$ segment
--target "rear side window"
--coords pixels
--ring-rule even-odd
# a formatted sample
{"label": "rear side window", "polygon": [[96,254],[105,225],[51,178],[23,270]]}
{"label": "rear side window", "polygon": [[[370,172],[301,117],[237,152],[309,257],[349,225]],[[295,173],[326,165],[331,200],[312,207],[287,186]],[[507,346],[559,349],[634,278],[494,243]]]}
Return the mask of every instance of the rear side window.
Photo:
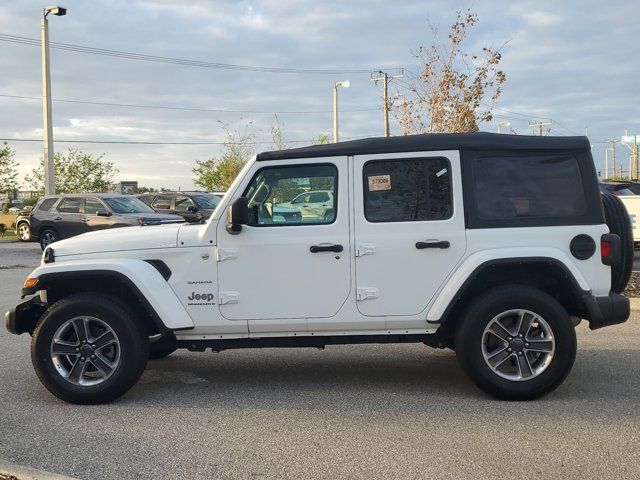
{"label": "rear side window", "polygon": [[479,157],[474,160],[473,168],[476,209],[478,219],[492,221],[507,221],[521,219],[541,219],[578,217],[584,215],[587,207],[580,168],[576,157],[560,155],[556,156],[525,156]]}
{"label": "rear side window", "polygon": [[86,198],[85,203],[84,214],[94,215],[98,213],[97,212],[101,210],[106,211],[106,209],[97,198]]}
{"label": "rear side window", "polygon": [[49,211],[54,204],[56,202],[57,198],[47,198],[42,201],[38,207],[38,210],[43,211]]}
{"label": "rear side window", "polygon": [[364,214],[368,222],[393,222],[445,220],[451,217],[453,212],[451,188],[451,178],[449,161],[442,157],[389,160],[375,160],[367,162],[363,168]]}
{"label": "rear side window", "polygon": [[161,210],[172,210],[172,205],[173,195],[158,195],[154,201],[152,205],[153,208]]}
{"label": "rear side window", "polygon": [[64,213],[80,213],[81,206],[82,202],[82,198],[66,197],[62,201],[58,207],[58,211]]}

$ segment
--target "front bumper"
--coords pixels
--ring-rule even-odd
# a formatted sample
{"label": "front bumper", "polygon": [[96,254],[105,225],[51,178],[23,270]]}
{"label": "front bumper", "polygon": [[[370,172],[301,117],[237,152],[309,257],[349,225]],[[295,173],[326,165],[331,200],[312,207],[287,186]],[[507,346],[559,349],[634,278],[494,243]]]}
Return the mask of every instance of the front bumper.
{"label": "front bumper", "polygon": [[592,295],[585,295],[584,300],[588,313],[587,319],[589,322],[590,329],[594,330],[600,328],[611,325],[619,324],[624,322],[630,317],[630,302],[628,298],[616,293],[611,292],[608,296],[600,297],[596,297]]}
{"label": "front bumper", "polygon": [[19,304],[16,307],[5,312],[5,324],[6,328],[10,333],[18,335],[24,333],[33,331],[39,319],[48,306],[42,302],[39,296],[34,297]]}

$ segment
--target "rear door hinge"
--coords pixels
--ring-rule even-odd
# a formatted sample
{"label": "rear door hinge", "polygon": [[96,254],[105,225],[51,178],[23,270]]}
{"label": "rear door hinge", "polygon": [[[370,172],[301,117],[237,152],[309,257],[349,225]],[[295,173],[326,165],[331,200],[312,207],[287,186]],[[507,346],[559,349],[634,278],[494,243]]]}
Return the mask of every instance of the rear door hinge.
{"label": "rear door hinge", "polygon": [[239,249],[235,248],[218,248],[217,251],[217,261],[220,262],[224,261],[228,259],[232,259],[237,258],[239,253]]}
{"label": "rear door hinge", "polygon": [[235,291],[226,291],[220,293],[219,303],[220,305],[229,304],[236,304],[240,302],[240,293]]}
{"label": "rear door hinge", "polygon": [[373,244],[362,243],[357,246],[356,251],[356,257],[360,257],[366,255],[375,253],[376,246],[377,245]]}

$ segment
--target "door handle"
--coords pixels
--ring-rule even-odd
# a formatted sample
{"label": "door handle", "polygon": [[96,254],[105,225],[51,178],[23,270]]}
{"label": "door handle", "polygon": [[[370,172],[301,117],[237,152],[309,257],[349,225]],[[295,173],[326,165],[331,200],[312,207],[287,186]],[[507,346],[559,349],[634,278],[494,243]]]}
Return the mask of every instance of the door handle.
{"label": "door handle", "polygon": [[310,252],[312,253],[327,252],[342,252],[343,250],[343,246],[338,244],[334,244],[336,245],[314,245],[310,247]]}
{"label": "door handle", "polygon": [[418,242],[414,245],[418,249],[436,248],[439,249],[446,249],[450,247],[450,242],[448,241],[429,241],[427,242]]}
{"label": "door handle", "polygon": [[57,217],[55,217],[54,220],[60,220],[63,218],[59,216]]}

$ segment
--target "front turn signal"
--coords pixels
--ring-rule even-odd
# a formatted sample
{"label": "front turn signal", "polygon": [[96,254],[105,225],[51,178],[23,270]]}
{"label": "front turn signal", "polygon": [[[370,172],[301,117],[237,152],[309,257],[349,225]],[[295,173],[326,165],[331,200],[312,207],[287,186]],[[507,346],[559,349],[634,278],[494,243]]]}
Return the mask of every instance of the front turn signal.
{"label": "front turn signal", "polygon": [[38,278],[32,278],[30,277],[26,279],[23,286],[25,288],[31,288],[37,285],[38,281]]}

